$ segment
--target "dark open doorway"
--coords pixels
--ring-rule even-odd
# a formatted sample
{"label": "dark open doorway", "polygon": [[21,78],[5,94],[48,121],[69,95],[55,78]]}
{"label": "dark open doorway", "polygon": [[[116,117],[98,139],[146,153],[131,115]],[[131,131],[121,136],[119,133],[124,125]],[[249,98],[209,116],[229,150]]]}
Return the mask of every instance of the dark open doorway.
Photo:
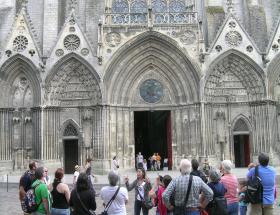
{"label": "dark open doorway", "polygon": [[250,148],[249,135],[247,134],[245,135],[234,135],[234,147],[235,165],[237,167],[246,167],[249,165],[250,161]]}
{"label": "dark open doorway", "polygon": [[164,158],[168,158],[168,166],[170,170],[172,166],[172,149],[171,126],[171,116],[170,111],[135,111],[134,114],[135,143],[135,153],[141,152],[144,157],[148,163],[148,158],[154,154],[152,153],[158,153],[161,157],[161,167],[163,162]]}
{"label": "dark open doorway", "polygon": [[64,140],[64,159],[65,169],[64,167],[65,174],[72,174],[74,171],[74,166],[78,164],[78,139],[70,139],[68,140]]}

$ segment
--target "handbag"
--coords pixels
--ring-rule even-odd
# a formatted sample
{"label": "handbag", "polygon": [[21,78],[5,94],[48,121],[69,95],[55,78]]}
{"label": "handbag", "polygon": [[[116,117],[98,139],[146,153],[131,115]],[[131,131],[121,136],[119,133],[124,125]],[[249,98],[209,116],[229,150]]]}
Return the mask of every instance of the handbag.
{"label": "handbag", "polygon": [[175,209],[173,214],[176,215],[188,214],[187,213],[188,211],[186,205],[187,204],[190,193],[191,186],[192,184],[193,177],[191,174],[190,176],[188,185],[186,197],[184,203],[184,205],[182,206],[177,206],[173,209]]}
{"label": "handbag", "polygon": [[136,190],[138,193],[140,197],[142,204],[142,206],[149,210],[150,209],[154,207],[154,205],[150,197],[144,198],[142,197],[137,187]]}
{"label": "handbag", "polygon": [[120,189],[120,186],[118,186],[118,188],[112,197],[106,205],[104,209],[104,211],[99,215],[106,215],[109,213],[107,212],[112,203],[116,197]]}
{"label": "handbag", "polygon": [[82,201],[78,192],[77,193],[77,189],[76,188],[76,193],[79,200],[84,210],[90,215],[96,215],[96,213],[95,212],[90,210],[86,207]]}

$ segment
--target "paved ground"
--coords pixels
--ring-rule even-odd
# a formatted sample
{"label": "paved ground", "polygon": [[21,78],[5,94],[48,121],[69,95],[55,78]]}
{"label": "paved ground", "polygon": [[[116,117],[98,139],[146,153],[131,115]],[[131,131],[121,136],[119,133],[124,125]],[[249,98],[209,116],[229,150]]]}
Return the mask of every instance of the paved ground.
{"label": "paved ground", "polygon": [[[5,180],[3,176],[0,176],[0,215],[18,215],[22,214],[18,198],[18,186],[17,181],[18,183],[19,176],[9,176],[8,193],[7,190],[7,184],[3,181]],[[148,175],[153,183],[157,175],[159,174],[163,175],[168,174],[174,177],[179,175],[178,171],[171,171],[165,172],[161,171],[159,172],[149,172]],[[97,180],[95,180],[95,187],[98,193],[103,184],[107,182],[107,176],[96,176]],[[134,191],[130,191],[129,194],[129,202],[127,208],[128,215],[133,215]],[[236,174],[239,179],[245,176],[247,169],[235,169],[233,174]],[[127,172],[121,172],[121,178],[127,174],[131,180],[135,179],[135,172],[131,171]],[[99,213],[102,209],[102,207],[99,207],[103,204],[99,196],[96,199],[98,207],[97,212]],[[275,206],[275,215],[280,215],[280,209],[279,205],[280,201],[279,199],[278,202]],[[68,183],[71,183],[72,175],[66,175],[64,180]],[[155,209],[152,209],[148,215],[155,215]],[[276,171],[279,173],[279,170]],[[279,184],[279,179],[278,182]]]}

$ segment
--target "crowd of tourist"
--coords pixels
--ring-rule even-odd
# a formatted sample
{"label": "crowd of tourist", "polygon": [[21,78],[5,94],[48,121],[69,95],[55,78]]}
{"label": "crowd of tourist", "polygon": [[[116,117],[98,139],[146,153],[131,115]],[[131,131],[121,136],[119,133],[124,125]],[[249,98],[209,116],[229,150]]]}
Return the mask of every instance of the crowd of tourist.
{"label": "crowd of tourist", "polygon": [[[274,168],[269,165],[269,157],[265,154],[261,153],[258,158],[258,164],[249,164],[249,169],[245,179],[238,180],[236,176],[232,173],[233,163],[229,160],[225,160],[221,162],[220,167],[216,169],[210,166],[207,160],[203,163],[201,168],[199,168],[199,162],[195,159],[190,161],[186,159],[182,159],[179,167],[180,171],[180,175],[172,179],[170,175],[158,176],[154,183],[151,182],[143,165],[137,165],[136,178],[131,182],[127,176],[124,177],[125,187],[121,186],[118,170],[119,166],[116,156],[112,161],[112,169],[108,175],[108,186],[103,187],[100,192],[100,196],[103,201],[103,205],[99,205],[105,210],[103,214],[116,215],[126,215],[126,205],[129,201],[128,196],[128,192],[134,190],[135,194],[134,207],[134,215],[140,215],[142,210],[142,215],[148,215],[151,208],[156,207],[156,215],[244,215],[248,214],[253,215],[273,215],[274,205],[276,198],[276,172]],[[58,168],[55,172],[53,181],[50,184],[50,179],[47,168],[41,167],[37,167],[37,163],[33,162],[29,164],[29,170],[24,173],[20,180],[19,189],[19,197],[24,214],[43,215],[94,215],[97,207],[96,202],[96,193],[91,179],[92,175],[91,160],[87,158],[84,171],[80,171],[80,167],[76,164],[73,180],[73,188],[71,192],[67,184],[63,182],[64,172],[63,168]],[[35,206],[32,211],[28,211],[27,197],[32,189],[34,190]],[[141,153],[139,153],[138,161],[141,161]],[[207,165],[207,171],[203,168]]]}

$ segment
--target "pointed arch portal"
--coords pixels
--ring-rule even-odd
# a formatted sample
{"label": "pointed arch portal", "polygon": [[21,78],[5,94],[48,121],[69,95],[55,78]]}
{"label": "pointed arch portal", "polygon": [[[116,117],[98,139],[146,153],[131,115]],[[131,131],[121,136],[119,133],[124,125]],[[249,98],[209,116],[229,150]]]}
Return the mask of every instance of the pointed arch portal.
{"label": "pointed arch portal", "polygon": [[241,118],[237,120],[234,126],[233,133],[233,138],[234,142],[233,143],[235,162],[235,166],[238,167],[246,167],[249,165],[250,161],[250,132],[248,127],[244,119]]}

